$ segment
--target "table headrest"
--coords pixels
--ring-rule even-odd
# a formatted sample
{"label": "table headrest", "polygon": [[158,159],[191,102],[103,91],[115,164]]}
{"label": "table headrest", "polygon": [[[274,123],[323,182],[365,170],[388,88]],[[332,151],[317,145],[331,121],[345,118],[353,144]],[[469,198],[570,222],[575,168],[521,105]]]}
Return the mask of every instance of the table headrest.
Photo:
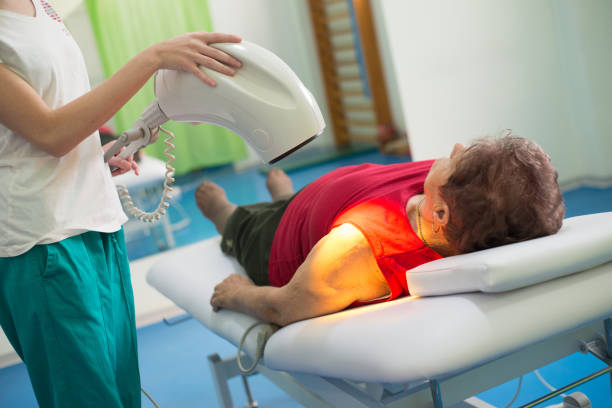
{"label": "table headrest", "polygon": [[411,294],[419,296],[444,295],[468,292],[502,292],[538,283],[585,270],[612,260],[612,211],[569,218],[565,219],[562,227],[557,234],[471,253],[454,256],[433,261],[407,271],[407,283]]}

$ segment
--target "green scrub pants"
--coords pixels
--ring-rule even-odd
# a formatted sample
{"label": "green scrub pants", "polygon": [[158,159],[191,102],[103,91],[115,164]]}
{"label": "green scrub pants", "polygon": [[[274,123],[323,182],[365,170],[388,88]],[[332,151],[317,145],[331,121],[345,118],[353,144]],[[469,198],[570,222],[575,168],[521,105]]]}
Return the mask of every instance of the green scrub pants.
{"label": "green scrub pants", "polygon": [[40,407],[141,407],[140,389],[133,296],[123,234],[123,230],[113,233],[88,232],[56,243],[36,246],[21,256],[0,259],[0,324],[15,350],[25,363]]}

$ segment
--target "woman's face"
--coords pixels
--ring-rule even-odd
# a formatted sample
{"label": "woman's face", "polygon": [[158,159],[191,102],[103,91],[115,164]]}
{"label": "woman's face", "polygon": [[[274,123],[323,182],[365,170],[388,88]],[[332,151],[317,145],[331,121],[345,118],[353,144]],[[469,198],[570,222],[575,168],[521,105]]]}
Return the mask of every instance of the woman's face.
{"label": "woman's face", "polygon": [[424,185],[424,192],[426,200],[423,206],[423,214],[431,214],[435,203],[439,200],[439,188],[445,184],[455,168],[455,163],[465,150],[467,148],[462,144],[457,142],[454,146],[449,157],[445,157],[435,160],[426,178]]}

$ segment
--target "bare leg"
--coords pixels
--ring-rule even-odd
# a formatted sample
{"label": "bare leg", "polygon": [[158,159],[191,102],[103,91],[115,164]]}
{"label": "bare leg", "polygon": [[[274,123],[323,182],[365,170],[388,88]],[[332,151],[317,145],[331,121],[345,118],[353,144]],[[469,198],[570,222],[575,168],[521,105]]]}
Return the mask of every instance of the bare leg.
{"label": "bare leg", "polygon": [[204,216],[209,219],[214,223],[217,230],[221,235],[223,233],[227,221],[237,207],[236,205],[228,201],[225,191],[221,187],[210,181],[203,181],[195,192],[196,203]]}
{"label": "bare leg", "polygon": [[277,201],[291,197],[294,193],[292,182],[288,176],[283,170],[276,168],[272,168],[268,173],[266,181],[266,186],[273,200]]}

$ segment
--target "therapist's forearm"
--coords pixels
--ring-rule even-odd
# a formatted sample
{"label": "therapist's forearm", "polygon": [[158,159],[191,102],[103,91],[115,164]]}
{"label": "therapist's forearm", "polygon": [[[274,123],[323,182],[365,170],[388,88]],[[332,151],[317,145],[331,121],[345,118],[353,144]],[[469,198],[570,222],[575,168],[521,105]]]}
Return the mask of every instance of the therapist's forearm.
{"label": "therapist's forearm", "polygon": [[157,70],[160,63],[151,50],[147,49],[136,56],[112,76],[99,86],[64,106],[54,110],[50,110],[42,125],[46,129],[35,133],[42,139],[39,143],[48,145],[48,149],[56,156],[61,156],[69,152],[82,141],[110,119],[147,81]]}

